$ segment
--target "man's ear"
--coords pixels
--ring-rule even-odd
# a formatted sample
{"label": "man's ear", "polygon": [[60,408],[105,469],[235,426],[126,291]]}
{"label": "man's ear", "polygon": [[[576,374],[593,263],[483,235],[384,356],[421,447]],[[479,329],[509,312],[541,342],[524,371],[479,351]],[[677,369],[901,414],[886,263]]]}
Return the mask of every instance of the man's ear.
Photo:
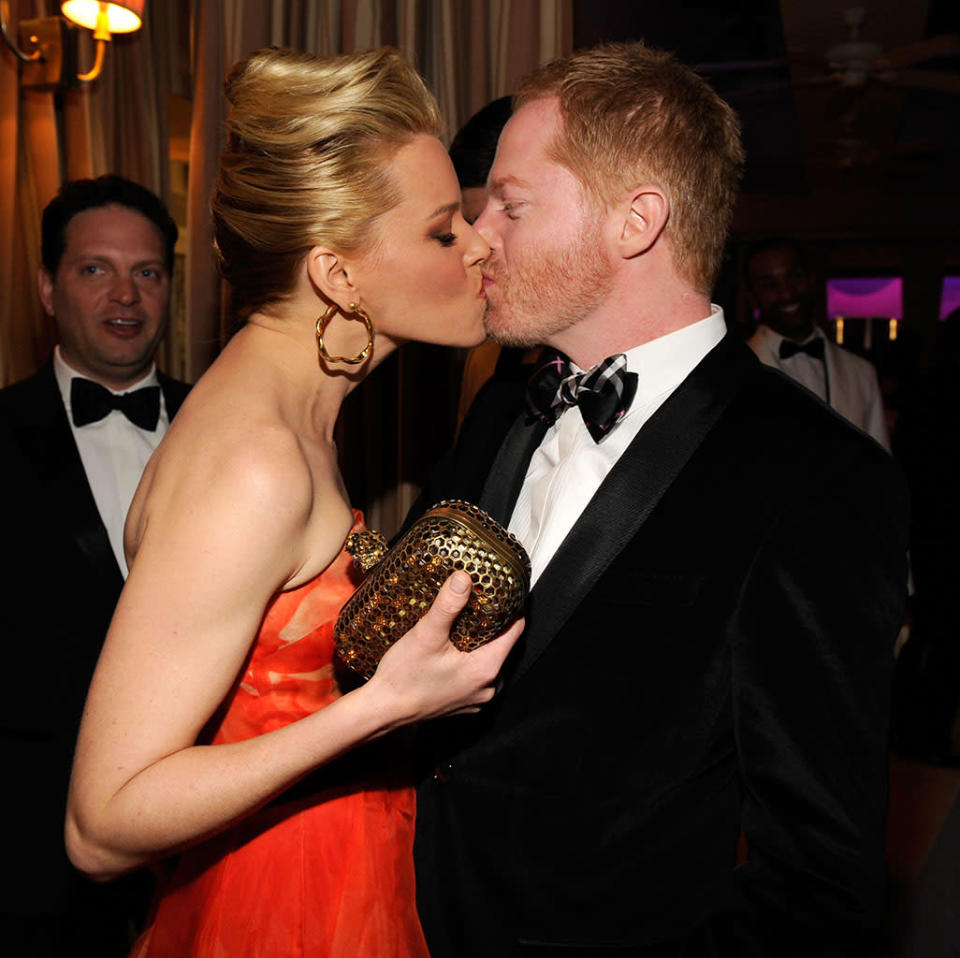
{"label": "man's ear", "polygon": [[53,298],[53,289],[54,283],[53,278],[49,272],[44,266],[38,268],[37,280],[39,297],[46,313],[50,317],[54,317]]}
{"label": "man's ear", "polygon": [[623,213],[618,239],[621,255],[626,259],[642,254],[651,248],[660,236],[668,221],[670,209],[668,198],[661,188],[652,184],[643,184],[633,188],[622,207]]}
{"label": "man's ear", "polygon": [[315,288],[327,299],[345,309],[350,302],[356,302],[357,292],[352,276],[352,266],[342,255],[326,247],[314,246],[308,253],[306,259],[306,267],[309,279]]}

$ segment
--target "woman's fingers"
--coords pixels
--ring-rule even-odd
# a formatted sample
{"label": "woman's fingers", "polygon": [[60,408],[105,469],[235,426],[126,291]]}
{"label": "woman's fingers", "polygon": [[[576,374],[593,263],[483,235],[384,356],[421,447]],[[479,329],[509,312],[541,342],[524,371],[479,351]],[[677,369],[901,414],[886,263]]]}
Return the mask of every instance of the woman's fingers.
{"label": "woman's fingers", "polygon": [[[472,580],[466,572],[456,571],[447,578],[430,608],[415,628],[440,640],[448,640],[456,618],[468,602],[472,586]],[[495,671],[498,671],[523,629],[524,619],[517,620],[502,634],[484,646],[469,654],[476,659],[476,666],[489,660],[495,662]]]}
{"label": "woman's fingers", "polygon": [[525,619],[519,618],[502,634],[469,654],[473,658],[477,666],[488,670],[491,676],[490,682],[496,682],[503,664],[525,627]]}
{"label": "woman's fingers", "polygon": [[456,617],[465,606],[469,598],[472,581],[469,575],[462,571],[455,571],[445,581],[424,620],[429,618],[431,626],[444,629],[448,634]]}
{"label": "woman's fingers", "polygon": [[477,710],[494,697],[498,687],[498,676],[504,661],[523,630],[524,620],[518,620],[494,640],[472,652],[461,652],[450,643],[449,636],[455,620],[466,604],[471,593],[472,581],[468,574],[458,571],[447,578],[429,610],[409,633],[388,650],[370,683],[386,695],[391,707],[400,710],[408,721]]}

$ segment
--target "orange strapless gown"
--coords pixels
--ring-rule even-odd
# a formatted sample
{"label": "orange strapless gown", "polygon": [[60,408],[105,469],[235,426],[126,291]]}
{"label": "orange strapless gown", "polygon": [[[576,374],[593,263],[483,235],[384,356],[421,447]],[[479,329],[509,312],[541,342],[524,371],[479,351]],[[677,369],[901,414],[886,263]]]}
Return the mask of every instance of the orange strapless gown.
{"label": "orange strapless gown", "polygon": [[[151,922],[133,950],[135,958],[396,958],[429,958],[416,911],[412,849],[414,830],[415,796],[392,749],[374,745],[318,771],[294,790],[224,833],[181,855],[170,877],[161,883]],[[319,576],[296,590],[279,594],[269,605],[243,676],[212,724],[209,740],[214,744],[239,741],[279,728],[326,706],[341,694],[333,671],[333,626],[340,608],[358,585],[350,556],[343,551]],[[355,511],[355,529],[362,526],[362,515]]]}

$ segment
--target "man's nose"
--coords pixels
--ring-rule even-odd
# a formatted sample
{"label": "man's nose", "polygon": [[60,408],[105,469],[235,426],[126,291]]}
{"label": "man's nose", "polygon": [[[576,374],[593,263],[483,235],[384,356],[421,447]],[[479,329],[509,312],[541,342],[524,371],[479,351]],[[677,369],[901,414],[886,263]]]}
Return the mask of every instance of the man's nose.
{"label": "man's nose", "polygon": [[786,280],[779,280],[773,292],[774,298],[777,302],[786,302],[792,300],[795,292],[793,284]]}
{"label": "man's nose", "polygon": [[123,304],[128,305],[135,303],[139,300],[139,290],[135,281],[132,276],[120,274],[118,272],[111,289],[111,295],[114,300]]}
{"label": "man's nose", "polygon": [[477,263],[481,263],[489,256],[490,250],[488,241],[473,227],[468,224],[467,228],[470,233],[464,259],[467,266],[471,266]]}
{"label": "man's nose", "polygon": [[483,211],[474,223],[473,227],[492,251],[497,244],[498,237],[487,216],[487,211],[489,208],[489,204],[485,206]]}

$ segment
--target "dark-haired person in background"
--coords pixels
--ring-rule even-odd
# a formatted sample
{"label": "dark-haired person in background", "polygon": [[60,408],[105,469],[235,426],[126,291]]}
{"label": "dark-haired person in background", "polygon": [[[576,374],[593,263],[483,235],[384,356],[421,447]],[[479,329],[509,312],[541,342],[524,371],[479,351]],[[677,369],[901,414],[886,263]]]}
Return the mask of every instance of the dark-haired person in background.
{"label": "dark-haired person in background", "polygon": [[3,819],[10,833],[5,861],[13,882],[3,899],[4,935],[13,955],[84,954],[126,955],[149,898],[150,882],[143,872],[109,886],[95,885],[71,868],[63,847],[63,821],[72,754],[86,690],[127,571],[122,540],[126,512],[145,466],[189,388],[155,370],[154,354],[165,331],[177,227],[161,201],[140,184],[112,175],[66,183],[43,212],[39,296],[56,327],[59,341],[50,360],[35,375],[0,391],[0,486],[7,571],[2,579],[7,673],[0,724],[7,778]]}
{"label": "dark-haired person in background", "polygon": [[814,279],[801,247],[789,239],[776,238],[758,243],[749,251],[745,260],[746,287],[752,304],[759,312],[759,327],[748,342],[763,363],[779,369],[811,391],[855,425],[870,435],[889,451],[890,445],[883,403],[876,370],[869,361],[831,342],[814,319]]}
{"label": "dark-haired person in background", "polygon": [[481,213],[486,203],[486,187],[487,177],[494,160],[500,132],[512,113],[511,97],[504,96],[490,102],[470,117],[457,133],[452,141],[449,152],[461,190],[464,220],[472,224]]}

